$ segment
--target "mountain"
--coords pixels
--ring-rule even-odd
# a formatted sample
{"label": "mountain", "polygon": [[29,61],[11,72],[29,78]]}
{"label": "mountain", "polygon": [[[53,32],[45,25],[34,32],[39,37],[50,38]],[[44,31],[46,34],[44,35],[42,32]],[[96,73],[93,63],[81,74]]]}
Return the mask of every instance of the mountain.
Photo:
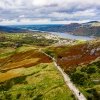
{"label": "mountain", "polygon": [[100,22],[95,22],[97,23],[92,23],[91,26],[99,27],[100,26]]}
{"label": "mountain", "polygon": [[81,26],[81,24],[76,23],[72,23],[70,24],[62,24],[48,25],[43,25],[45,24],[41,25],[21,25],[13,26],[11,27],[18,28],[23,28],[28,29],[41,31],[54,32],[72,32],[72,30],[76,29],[76,28]]}
{"label": "mountain", "polygon": [[4,32],[13,33],[19,33],[28,32],[28,30],[26,29],[17,28],[13,27],[5,26],[0,26],[0,31]]}
{"label": "mountain", "polygon": [[96,36],[96,37],[100,36],[100,22],[96,21],[92,21],[85,23],[81,24],[81,26],[80,27],[76,27],[76,29],[72,30],[72,33],[76,35],[80,35],[91,36]]}
{"label": "mountain", "polygon": [[78,23],[65,24],[53,25],[26,25],[14,26],[15,29],[16,27],[19,28],[24,28],[28,29],[41,31],[54,32],[62,32],[60,33],[64,32],[64,33],[68,32],[70,34],[71,33],[72,34],[73,33],[75,35],[90,36],[96,36],[96,37],[100,36],[100,22],[96,21],[91,21],[89,22],[80,24]]}
{"label": "mountain", "polygon": [[88,21],[90,22],[86,22],[87,24],[98,23],[98,21]]}
{"label": "mountain", "polygon": [[73,34],[78,35],[91,36],[99,36],[100,38],[100,26],[97,27],[93,26],[85,26],[83,27],[79,27],[72,31]]}
{"label": "mountain", "polygon": [[91,36],[100,37],[100,22],[96,21],[91,21],[89,22],[80,24],[78,23],[64,24],[47,25],[23,25],[9,26],[0,26],[0,31],[3,31],[11,33],[11,32],[14,33],[19,33],[17,32],[21,33],[25,32],[24,33],[28,32],[39,31],[54,32],[59,32],[63,33],[61,32],[65,33],[68,32],[70,34],[74,33],[72,34],[76,35],[89,36]]}

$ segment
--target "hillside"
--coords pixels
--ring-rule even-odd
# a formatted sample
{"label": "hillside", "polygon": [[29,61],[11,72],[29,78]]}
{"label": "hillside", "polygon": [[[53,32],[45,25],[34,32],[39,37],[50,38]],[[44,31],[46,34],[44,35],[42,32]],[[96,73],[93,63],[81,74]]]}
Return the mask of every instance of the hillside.
{"label": "hillside", "polygon": [[76,27],[76,29],[72,30],[73,34],[77,35],[90,36],[100,37],[100,22],[96,21],[92,21],[85,23],[81,24],[81,26],[80,27]]}
{"label": "hillside", "polygon": [[[51,100],[49,99],[56,100],[66,100],[66,98],[69,100],[75,100],[75,96],[73,94],[66,85],[66,84],[63,78],[57,69],[56,69],[52,59],[50,58],[53,57],[54,57],[56,62],[63,70],[66,73],[70,76],[71,80],[85,96],[88,100],[99,100],[100,96],[99,97],[100,93],[99,91],[100,87],[100,67],[99,69],[100,63],[100,40],[92,40],[88,41],[80,40],[75,40],[60,38],[59,36],[48,33],[42,33],[42,34],[38,32],[30,33],[12,33],[8,34],[9,33],[4,33],[0,33],[0,99],[3,100],[23,100],[24,97],[26,99],[25,100],[29,99],[38,100]],[[44,53],[40,51],[42,50],[46,53],[51,56],[50,57],[44,54]]]}
{"label": "hillside", "polygon": [[100,59],[99,59],[95,60],[96,61],[90,63],[90,64],[82,66],[77,66],[77,68],[71,69],[73,68],[69,68],[67,72],[69,75],[71,79],[77,86],[80,90],[82,93],[83,91],[83,93],[88,100],[99,100],[100,98]]}
{"label": "hillside", "polygon": [[30,33],[34,33],[34,31],[39,31],[37,32],[41,31],[39,32],[43,31],[50,32],[61,32],[65,33],[68,32],[70,34],[74,33],[72,34],[76,35],[89,36],[91,36],[100,37],[100,22],[96,21],[93,21],[89,22],[80,24],[78,23],[64,24],[47,25],[19,25],[5,26],[0,26],[0,30],[1,32],[16,33],[28,33],[26,32]]}
{"label": "hillside", "polygon": [[13,33],[24,33],[28,32],[28,30],[19,28],[16,28],[8,26],[0,26],[0,32],[4,32]]}
{"label": "hillside", "polygon": [[[70,99],[73,100],[73,97],[71,97],[72,95],[69,89],[65,85],[65,83],[62,77],[59,73],[55,68],[53,64],[51,59],[46,56],[33,47],[33,48],[29,46],[26,47],[22,47],[18,49],[18,51],[9,58],[9,56],[2,59],[0,59],[0,64],[2,65],[0,68],[0,99],[5,100],[23,100],[31,99],[35,100],[40,99],[44,100],[47,98],[48,100],[52,99],[65,100],[66,96]],[[5,61],[6,59],[6,63]],[[3,62],[3,66],[2,64]]]}
{"label": "hillside", "polygon": [[100,41],[98,40],[94,41],[96,40],[92,41],[77,41],[77,43],[72,44],[68,45],[64,45],[52,47],[47,47],[49,48],[45,49],[45,52],[52,56],[54,56],[56,58],[57,62],[60,66],[66,70],[68,70],[66,69],[72,66],[75,67],[78,65],[82,64],[82,65],[90,63],[92,61],[93,61],[99,57],[100,57]]}
{"label": "hillside", "polygon": [[73,29],[73,34],[77,35],[90,36],[96,36],[96,37],[100,36],[100,26],[99,25],[97,26],[91,25],[93,26],[89,26],[79,27],[74,30]]}
{"label": "hillside", "polygon": [[92,24],[90,25],[92,26],[99,27],[100,26],[100,22],[96,22]]}
{"label": "hillside", "polygon": [[[44,37],[42,36],[44,35],[34,34],[17,34],[7,34],[1,33],[0,36],[0,100],[43,100],[66,100],[66,98],[69,100],[75,100],[75,98],[73,94],[66,85],[64,80],[60,73],[59,72],[55,67],[53,62],[51,58],[47,56],[43,53],[39,51],[39,48],[44,48],[47,44],[49,45],[53,43],[57,42],[58,36],[55,36],[54,40],[48,39]],[[43,40],[45,41],[41,46],[41,41]],[[47,35],[47,37],[50,36],[52,35]]]}
{"label": "hillside", "polygon": [[76,85],[79,89],[85,96],[87,99],[88,100],[99,100],[100,98],[100,67],[100,40],[92,41],[78,41],[77,43],[70,45],[64,45],[51,47],[46,47],[48,48],[44,49],[44,52],[55,58],[58,65],[69,75],[71,79]]}
{"label": "hillside", "polygon": [[37,31],[35,30],[40,31],[54,32],[70,32],[75,29],[75,28],[80,26],[80,24],[76,23],[72,23],[70,24],[57,24],[51,25],[53,24],[48,25],[50,24],[44,25],[45,24],[41,25],[22,25],[12,26],[12,27],[17,28],[21,28],[32,29],[29,31],[33,30]]}
{"label": "hillside", "polygon": [[61,32],[65,33],[68,32],[70,34],[74,33],[72,34],[76,35],[89,36],[91,36],[100,37],[100,22],[96,21],[93,21],[89,22],[80,24],[78,23],[64,24],[50,25],[25,25],[13,26],[11,27],[18,28],[23,28],[30,29],[28,30],[34,32],[32,30],[42,31],[53,32]]}

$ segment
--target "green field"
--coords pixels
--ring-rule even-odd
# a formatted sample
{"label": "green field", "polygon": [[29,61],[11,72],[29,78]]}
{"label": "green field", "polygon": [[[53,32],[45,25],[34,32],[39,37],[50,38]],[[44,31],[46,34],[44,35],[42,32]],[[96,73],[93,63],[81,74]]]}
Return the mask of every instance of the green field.
{"label": "green field", "polygon": [[[3,73],[3,76],[7,76],[10,78],[6,80],[6,78],[5,77],[5,82],[4,80],[0,80],[4,82],[0,82],[0,100],[52,100],[74,100],[74,96],[73,95],[67,86],[66,86],[64,81],[62,77],[59,73],[55,68],[53,64],[54,63],[42,63],[37,65],[29,68],[20,68],[8,71],[9,72],[1,73],[0,76],[1,78]],[[10,77],[12,76],[13,78]]]}

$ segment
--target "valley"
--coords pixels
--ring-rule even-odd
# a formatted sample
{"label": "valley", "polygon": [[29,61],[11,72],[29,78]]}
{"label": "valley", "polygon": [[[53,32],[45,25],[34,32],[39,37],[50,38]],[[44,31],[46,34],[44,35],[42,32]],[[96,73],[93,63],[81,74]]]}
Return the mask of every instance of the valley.
{"label": "valley", "polygon": [[[35,25],[14,25],[8,26],[12,28],[12,30],[15,30],[17,28],[21,30],[22,33],[22,30],[26,32],[29,31],[27,32],[32,32],[36,31],[40,32],[38,31],[43,32],[54,32],[63,33],[67,33],[71,35],[78,36],[84,36],[93,37],[97,38],[95,37],[100,37],[100,22],[98,21],[89,21],[91,22],[81,23],[77,23],[63,24],[48,24],[44,25],[46,24],[40,25],[42,24],[38,25],[39,24]],[[16,33],[16,31],[11,31],[14,32]]]}
{"label": "valley", "polygon": [[[54,40],[49,38],[53,36],[50,35],[43,37],[43,35],[33,34],[10,34],[2,33],[4,34],[0,34],[0,78],[0,100],[28,100],[26,99],[35,100],[51,100],[49,99],[56,100],[66,100],[66,98],[69,100],[75,100],[75,98],[73,94],[70,90],[69,87],[67,87],[65,82],[62,76],[59,72],[55,67],[52,59],[43,53],[39,51],[39,48],[46,48],[44,47],[49,46],[53,43],[57,43],[59,39],[59,41],[63,41],[63,39],[60,39],[60,37],[54,35]],[[71,40],[68,39],[64,39],[66,40],[66,42]],[[35,36],[35,40],[34,38]]]}
{"label": "valley", "polygon": [[100,100],[100,0],[0,0],[0,100]]}
{"label": "valley", "polygon": [[70,77],[71,82],[73,82],[78,89],[87,99],[88,100],[98,100],[100,97],[100,85],[100,74],[99,76],[100,70],[100,41],[99,39],[91,40],[79,40],[64,38],[62,38],[58,35],[45,32],[44,33],[38,32],[34,31],[36,32],[22,33],[12,33],[0,32],[0,100],[24,100],[22,99],[29,100],[51,100],[49,99],[56,100],[77,100],[76,96],[71,89],[67,86],[63,76],[55,66],[54,60],[51,58],[54,58],[57,64],[62,70],[65,73]]}

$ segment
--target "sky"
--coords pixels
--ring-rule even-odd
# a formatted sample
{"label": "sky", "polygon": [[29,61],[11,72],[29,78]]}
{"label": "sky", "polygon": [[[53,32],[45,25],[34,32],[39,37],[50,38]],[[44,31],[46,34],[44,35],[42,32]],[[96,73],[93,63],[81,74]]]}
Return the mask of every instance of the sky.
{"label": "sky", "polygon": [[100,21],[100,0],[0,0],[0,25],[8,25],[25,24],[63,24],[74,23],[76,22],[81,23],[91,21]]}

